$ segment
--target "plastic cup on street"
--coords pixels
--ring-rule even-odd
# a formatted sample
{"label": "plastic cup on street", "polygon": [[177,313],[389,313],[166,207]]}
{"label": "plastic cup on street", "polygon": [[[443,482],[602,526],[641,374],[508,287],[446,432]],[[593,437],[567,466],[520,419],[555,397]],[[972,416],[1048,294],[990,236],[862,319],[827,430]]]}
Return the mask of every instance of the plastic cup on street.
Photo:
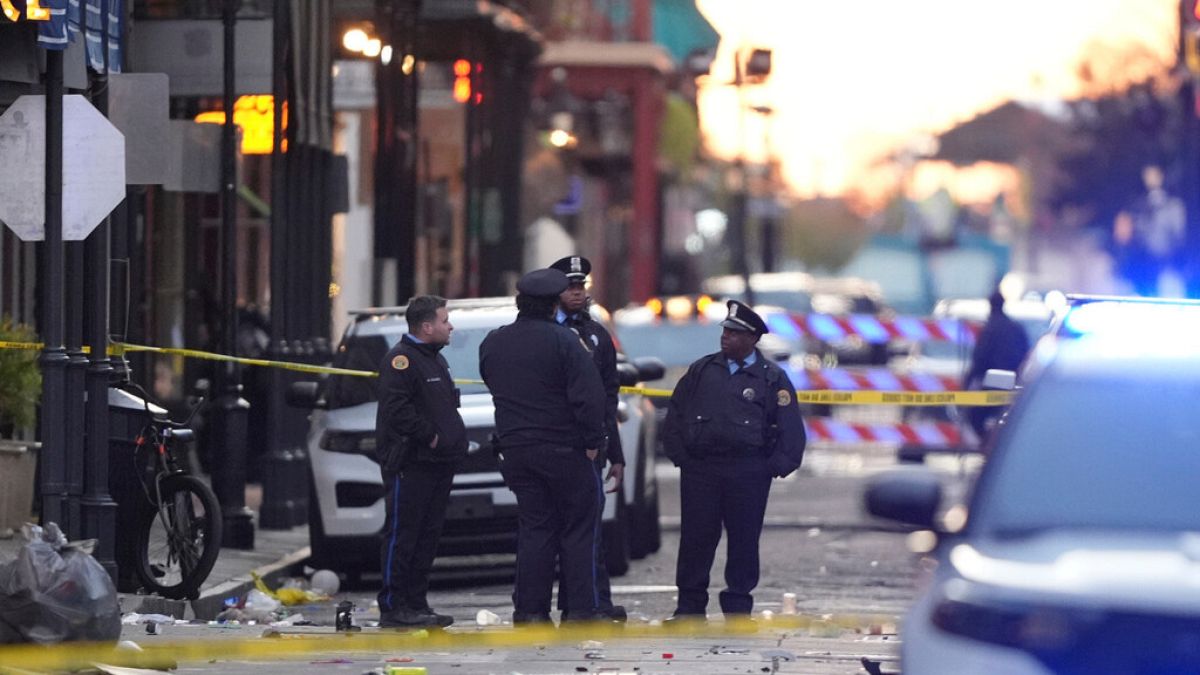
{"label": "plastic cup on street", "polygon": [[789,615],[793,615],[797,614],[797,597],[795,593],[783,593],[782,600],[781,614]]}
{"label": "plastic cup on street", "polygon": [[477,612],[476,619],[477,625],[482,626],[496,625],[500,624],[501,620],[497,614],[486,609],[482,609]]}

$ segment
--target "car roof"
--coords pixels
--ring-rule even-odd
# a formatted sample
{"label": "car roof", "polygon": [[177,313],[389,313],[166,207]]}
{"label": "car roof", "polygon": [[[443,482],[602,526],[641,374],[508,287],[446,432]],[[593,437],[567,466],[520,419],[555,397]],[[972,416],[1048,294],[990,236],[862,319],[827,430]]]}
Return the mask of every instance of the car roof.
{"label": "car roof", "polygon": [[[446,302],[454,328],[465,329],[496,327],[509,323],[515,319],[517,312],[514,298],[510,297],[455,299]],[[390,334],[407,331],[407,323],[404,318],[407,306],[377,307],[351,311],[353,322],[350,328],[351,333],[357,335]]]}
{"label": "car roof", "polygon": [[1153,378],[1165,381],[1200,378],[1200,341],[1195,338],[1200,332],[1200,303],[1193,301],[1088,296],[1069,298],[1071,308],[1060,320],[1058,330],[1038,343],[1030,367],[1076,378]]}

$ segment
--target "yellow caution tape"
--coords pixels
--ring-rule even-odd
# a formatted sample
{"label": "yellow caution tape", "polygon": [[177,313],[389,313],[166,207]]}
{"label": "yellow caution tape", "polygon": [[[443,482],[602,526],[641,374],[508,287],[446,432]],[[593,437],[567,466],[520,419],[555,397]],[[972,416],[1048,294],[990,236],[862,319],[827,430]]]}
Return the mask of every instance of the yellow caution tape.
{"label": "yellow caution tape", "polygon": [[58,671],[85,669],[96,663],[125,667],[166,668],[181,662],[283,660],[330,653],[420,651],[526,647],[596,641],[656,640],[666,656],[671,637],[721,637],[761,634],[781,637],[797,632],[833,638],[847,631],[869,633],[891,632],[900,619],[894,615],[870,615],[775,615],[771,620],[729,619],[721,623],[688,622],[662,625],[601,623],[552,625],[487,628],[467,627],[460,629],[402,632],[365,630],[357,633],[320,633],[290,628],[263,628],[268,638],[141,642],[142,651],[120,649],[111,644],[77,643],[54,645],[24,645],[0,647],[0,673],[17,670]]}
{"label": "yellow caution tape", "polygon": [[[794,392],[799,403],[838,405],[958,406],[974,407],[1006,405],[1012,402],[1013,391],[964,391],[936,392],[804,390]],[[155,347],[128,343],[112,343],[110,353],[118,355],[128,352],[145,352],[235,363],[253,366],[278,368],[307,373],[367,377],[379,377],[377,372],[244,357],[237,357],[191,349]],[[621,387],[621,393],[664,398],[670,397],[673,392],[667,389],[639,387]],[[0,349],[40,350],[44,346],[40,343],[10,342],[0,341]],[[461,385],[484,385],[483,380],[455,379],[455,383]]]}
{"label": "yellow caution tape", "polygon": [[1012,403],[1013,391],[960,391],[938,392],[872,391],[810,390],[812,391],[796,391],[796,398],[801,403],[840,405],[886,405],[909,406],[943,406],[952,405],[969,407],[1006,405]]}

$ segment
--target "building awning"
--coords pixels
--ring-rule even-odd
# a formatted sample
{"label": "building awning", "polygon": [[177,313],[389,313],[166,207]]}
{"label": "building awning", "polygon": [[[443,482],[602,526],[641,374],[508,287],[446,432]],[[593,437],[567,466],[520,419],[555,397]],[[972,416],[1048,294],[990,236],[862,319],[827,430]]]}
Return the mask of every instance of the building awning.
{"label": "building awning", "polygon": [[720,35],[696,7],[696,0],[655,0],[653,8],[653,21],[654,41],[666,48],[676,62],[682,62],[691,52],[713,50],[718,46]]}
{"label": "building awning", "polygon": [[548,43],[538,63],[540,67],[552,67],[561,66],[645,69],[652,70],[664,75],[674,72],[675,66],[670,54],[662,46],[653,43],[631,42],[620,43],[581,41],[566,41]]}
{"label": "building awning", "polygon": [[62,51],[82,35],[85,43],[88,66],[96,72],[121,72],[123,0],[68,0],[43,0],[42,6],[50,12],[50,20],[38,22],[38,46],[46,49]]}
{"label": "building awning", "polygon": [[490,0],[439,0],[422,3],[420,19],[422,37],[420,52],[421,58],[435,60],[447,60],[460,57],[466,53],[463,41],[476,42],[481,37],[496,37],[518,46],[527,58],[533,58],[540,52],[543,36],[520,13]]}

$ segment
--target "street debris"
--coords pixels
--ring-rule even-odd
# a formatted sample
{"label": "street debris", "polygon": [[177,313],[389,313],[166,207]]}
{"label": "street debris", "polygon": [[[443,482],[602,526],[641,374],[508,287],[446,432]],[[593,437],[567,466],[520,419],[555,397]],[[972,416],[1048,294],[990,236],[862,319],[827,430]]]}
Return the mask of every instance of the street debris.
{"label": "street debris", "polygon": [[751,651],[747,648],[735,648],[724,646],[713,646],[708,651],[709,654],[718,655],[748,655]]}
{"label": "street debris", "polygon": [[72,640],[114,642],[120,637],[121,613],[116,589],[107,571],[91,556],[96,540],[69,543],[55,523],[49,523],[43,528],[29,523],[21,528],[25,542],[14,559],[0,563],[0,643],[34,642],[44,644]]}
{"label": "street debris", "polygon": [[782,601],[781,614],[789,615],[793,615],[797,614],[797,597],[795,593],[785,592],[782,596]]}
{"label": "street debris", "polygon": [[340,579],[336,573],[327,569],[324,569],[315,571],[310,579],[311,588],[314,592],[322,594],[326,596],[332,596],[336,594],[340,588]]}
{"label": "street debris", "polygon": [[300,605],[330,600],[329,594],[312,590],[285,586],[273,591],[262,578],[252,571],[251,576],[255,582],[255,589],[251,591],[251,595],[256,590],[286,606]]}
{"label": "street debris", "polygon": [[495,613],[486,609],[480,609],[476,615],[476,621],[477,625],[482,626],[499,625],[501,622],[501,618]]}
{"label": "street debris", "polygon": [[353,617],[354,605],[351,601],[340,601],[336,607],[335,612],[335,632],[354,632],[361,631],[361,627],[355,625]]}
{"label": "street debris", "polygon": [[131,612],[121,616],[121,621],[122,625],[137,625],[149,622],[158,623],[168,623],[173,624],[178,621],[172,616],[161,614],[140,614],[135,612]]}
{"label": "street debris", "polygon": [[583,650],[593,650],[600,649],[604,647],[604,643],[600,641],[590,640],[585,640],[578,645],[578,649]]}

